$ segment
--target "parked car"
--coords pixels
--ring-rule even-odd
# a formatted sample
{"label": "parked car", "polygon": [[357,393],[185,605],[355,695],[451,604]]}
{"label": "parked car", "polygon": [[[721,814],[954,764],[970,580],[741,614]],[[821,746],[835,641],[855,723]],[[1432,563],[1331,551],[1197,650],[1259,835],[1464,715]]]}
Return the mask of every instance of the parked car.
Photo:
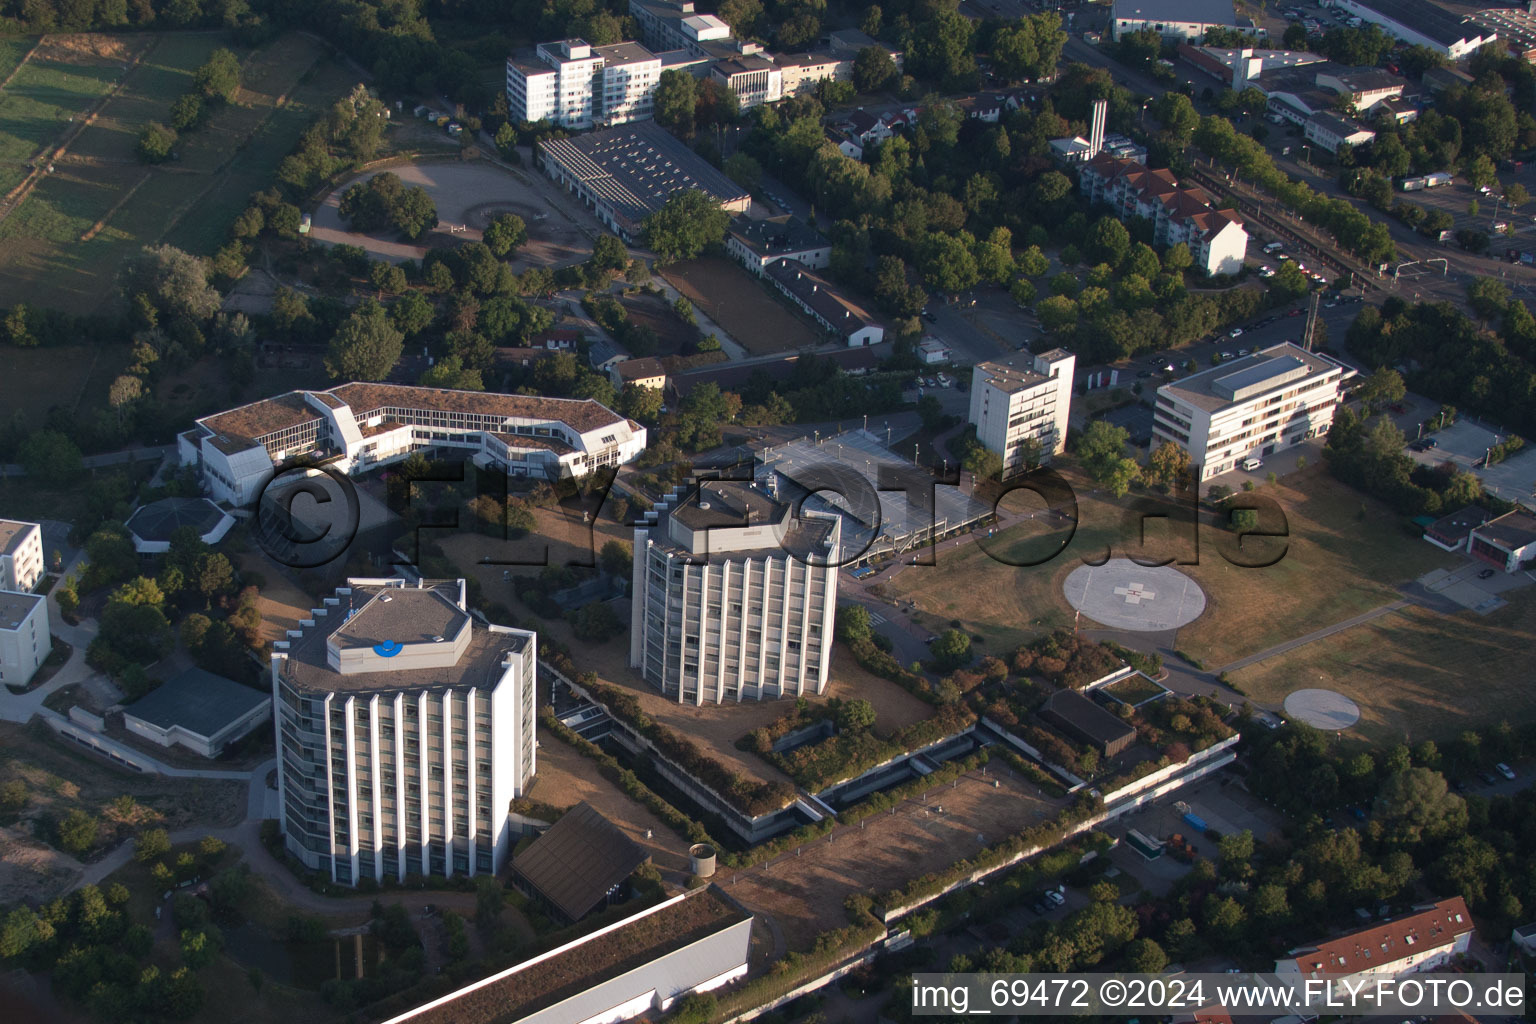
{"label": "parked car", "polygon": [[1232,353],[1227,351],[1219,352],[1219,356],[1222,361],[1226,361],[1233,358]]}
{"label": "parked car", "polygon": [[1266,279],[1271,278],[1275,275],[1275,270],[1266,265],[1264,266],[1260,266],[1258,270],[1259,276]]}
{"label": "parked car", "polygon": [[1239,337],[1244,333],[1242,327],[1238,327],[1232,329],[1229,333],[1228,337],[1234,339]]}
{"label": "parked car", "polygon": [[1496,770],[1507,780],[1515,780],[1516,774],[1512,768],[1506,764],[1501,762],[1495,766]]}
{"label": "parked car", "polygon": [[1490,568],[1485,568],[1477,573],[1478,579],[1487,579],[1491,578],[1496,574],[1497,570]]}
{"label": "parked car", "polygon": [[1486,785],[1492,785],[1497,783],[1497,777],[1488,771],[1480,771],[1477,776],[1479,781]]}
{"label": "parked car", "polygon": [[1438,447],[1438,442],[1436,438],[1432,437],[1427,437],[1423,439],[1427,449],[1433,449]]}

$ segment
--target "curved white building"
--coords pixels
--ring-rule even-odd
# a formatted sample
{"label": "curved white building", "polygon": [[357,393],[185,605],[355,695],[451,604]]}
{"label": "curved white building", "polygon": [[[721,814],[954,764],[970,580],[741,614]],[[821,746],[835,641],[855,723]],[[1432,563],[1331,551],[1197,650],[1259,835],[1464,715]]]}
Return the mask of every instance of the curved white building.
{"label": "curved white building", "polygon": [[199,419],[194,428],[177,436],[181,464],[197,466],[206,492],[239,507],[253,503],[279,462],[311,452],[329,460],[329,465],[343,473],[361,473],[428,448],[458,448],[470,455],[475,463],[514,475],[552,479],[585,475],[601,467],[621,465],[637,457],[646,445],[646,429],[595,401],[354,382],[325,391],[294,391]]}

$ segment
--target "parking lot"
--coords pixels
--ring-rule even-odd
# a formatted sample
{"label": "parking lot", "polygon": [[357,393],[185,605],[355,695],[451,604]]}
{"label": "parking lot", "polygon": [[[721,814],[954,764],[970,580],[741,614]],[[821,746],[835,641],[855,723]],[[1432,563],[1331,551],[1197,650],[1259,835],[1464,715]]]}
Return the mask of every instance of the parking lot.
{"label": "parking lot", "polygon": [[1491,448],[1507,436],[1463,419],[1447,428],[1425,435],[1434,445],[1417,451],[1411,443],[1408,454],[1418,462],[1428,465],[1437,465],[1448,461],[1478,477],[1488,491],[1503,499],[1531,504],[1536,492],[1536,447],[1527,447],[1488,468],[1482,464]]}

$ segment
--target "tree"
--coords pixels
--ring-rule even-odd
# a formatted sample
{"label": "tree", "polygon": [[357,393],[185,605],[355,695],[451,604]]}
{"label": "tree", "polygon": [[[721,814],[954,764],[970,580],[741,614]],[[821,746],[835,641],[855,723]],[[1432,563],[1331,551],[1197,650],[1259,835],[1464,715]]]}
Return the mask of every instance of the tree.
{"label": "tree", "polygon": [[662,72],[658,79],[653,98],[654,119],[663,127],[676,134],[691,135],[693,131],[694,117],[697,100],[697,81],[688,71],[672,69]]}
{"label": "tree", "polygon": [[1090,422],[1078,441],[1077,454],[1079,461],[1094,479],[1105,486],[1117,497],[1123,496],[1140,473],[1136,463],[1123,455],[1128,436],[1127,431],[1101,420]]}
{"label": "tree", "polygon": [[959,232],[957,236],[935,231],[927,233],[919,247],[918,266],[924,280],[932,289],[952,295],[973,288],[979,281],[979,268],[973,252],[974,240],[967,232]]}
{"label": "tree", "polygon": [[78,446],[66,435],[58,431],[44,429],[31,434],[22,442],[17,453],[18,459],[29,476],[46,486],[60,487],[76,482],[82,470],[82,455]]}
{"label": "tree", "polygon": [[1498,278],[1487,276],[1477,276],[1467,286],[1468,301],[1473,310],[1485,323],[1502,317],[1509,304],[1509,292],[1507,286]]}
{"label": "tree", "polygon": [[572,630],[577,639],[590,643],[603,643],[622,632],[624,628],[610,604],[604,601],[592,601],[576,611],[572,617]]}
{"label": "tree", "polygon": [[1160,974],[1169,962],[1168,957],[1161,945],[1149,938],[1139,938],[1129,943],[1125,948],[1124,953],[1128,967],[1134,972],[1146,974]]}
{"label": "tree", "polygon": [[611,234],[604,234],[599,236],[594,244],[593,254],[589,262],[596,269],[602,271],[623,271],[628,264],[629,255],[621,239]]}
{"label": "tree", "polygon": [[390,320],[405,337],[411,337],[419,333],[431,324],[434,314],[434,307],[419,291],[408,291],[403,294],[388,307]]}
{"label": "tree", "polygon": [[232,102],[240,84],[240,63],[238,57],[228,49],[221,48],[214,51],[205,63],[195,70],[193,76],[194,86],[205,98],[227,103]]}
{"label": "tree", "polygon": [[627,578],[631,575],[633,567],[633,554],[630,545],[620,540],[609,540],[603,546],[599,554],[599,562],[603,571],[613,576]]}
{"label": "tree", "polygon": [[872,703],[865,699],[845,700],[838,709],[837,724],[840,733],[850,733],[866,731],[874,725],[876,720],[876,712]]}
{"label": "tree", "polygon": [[495,217],[483,232],[483,241],[495,257],[504,258],[527,242],[528,234],[523,219],[512,213],[504,213]]}
{"label": "tree", "polygon": [[169,159],[178,140],[176,132],[170,128],[157,122],[151,122],[142,129],[139,135],[136,147],[136,153],[142,162],[150,164],[159,164]]}
{"label": "tree", "polygon": [[1416,767],[1390,776],[1383,784],[1377,797],[1375,807],[1378,818],[1410,842],[1416,842],[1421,838],[1438,838],[1452,835],[1465,829],[1467,822],[1467,803],[1457,794],[1450,792],[1444,776],[1428,768]]}
{"label": "tree", "polygon": [[853,82],[859,93],[870,94],[881,92],[894,87],[900,80],[900,71],[888,50],[880,46],[869,46],[859,51],[855,59],[853,71]]}
{"label": "tree", "polygon": [[58,825],[58,836],[61,849],[78,856],[90,848],[96,841],[99,826],[96,819],[82,810],[77,808],[69,810]]}
{"label": "tree", "polygon": [[485,390],[482,374],[479,369],[465,367],[463,360],[459,355],[450,355],[442,358],[420,375],[417,382],[419,386],[426,387],[460,390],[481,391]]}
{"label": "tree", "polygon": [[962,667],[971,660],[971,639],[969,635],[957,629],[949,629],[938,636],[930,647],[936,662],[941,670],[948,670]]}
{"label": "tree", "polygon": [[162,320],[178,316],[201,322],[212,318],[222,304],[222,296],[208,283],[208,265],[204,260],[171,246],[147,246],[126,262],[120,275],[119,282],[123,295],[131,301],[137,296],[144,295],[144,301],[157,312]]}
{"label": "tree", "polygon": [[872,637],[871,619],[867,608],[858,604],[843,604],[837,608],[835,631],[837,639],[847,643],[867,641]]}
{"label": "tree", "polygon": [[334,379],[365,381],[382,381],[398,361],[403,351],[404,336],[392,323],[384,308],[368,299],[358,307],[342,324],[330,344],[324,361],[327,372]]}
{"label": "tree", "polygon": [[139,863],[146,863],[157,859],[168,853],[171,847],[167,831],[162,828],[153,828],[140,833],[135,842],[134,857]]}
{"label": "tree", "polygon": [[[198,127],[204,115],[204,101],[202,96],[194,91],[182,95],[173,103],[170,112],[171,127],[176,133],[192,130]],[[253,237],[253,233],[246,237]]]}
{"label": "tree", "polygon": [[1359,388],[1359,396],[1366,408],[1374,414],[1384,407],[1402,401],[1406,394],[1406,385],[1401,375],[1396,370],[1389,367],[1379,367]]}
{"label": "tree", "polygon": [[1130,234],[1120,220],[1106,214],[1091,226],[1087,239],[1086,251],[1089,263],[1105,263],[1116,267],[1123,259],[1130,246]]}
{"label": "tree", "polygon": [[1149,455],[1147,475],[1154,481],[1169,486],[1177,485],[1188,474],[1191,463],[1188,452],[1174,442],[1166,441]]}
{"label": "tree", "polygon": [[675,195],[660,209],[645,218],[642,229],[647,246],[657,253],[659,263],[668,263],[697,256],[708,246],[720,242],[724,236],[730,218],[712,197],[698,189],[689,189]]}

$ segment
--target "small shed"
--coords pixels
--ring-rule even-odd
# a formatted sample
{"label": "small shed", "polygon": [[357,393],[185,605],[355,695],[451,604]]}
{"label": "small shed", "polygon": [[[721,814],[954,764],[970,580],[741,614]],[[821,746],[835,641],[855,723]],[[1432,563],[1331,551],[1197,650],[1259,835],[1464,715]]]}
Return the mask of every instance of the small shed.
{"label": "small shed", "polygon": [[512,877],[515,884],[559,920],[573,923],[610,902],[622,900],[625,883],[634,871],[650,860],[650,855],[639,847],[632,839],[589,804],[582,802],[570,810],[512,861]]}

